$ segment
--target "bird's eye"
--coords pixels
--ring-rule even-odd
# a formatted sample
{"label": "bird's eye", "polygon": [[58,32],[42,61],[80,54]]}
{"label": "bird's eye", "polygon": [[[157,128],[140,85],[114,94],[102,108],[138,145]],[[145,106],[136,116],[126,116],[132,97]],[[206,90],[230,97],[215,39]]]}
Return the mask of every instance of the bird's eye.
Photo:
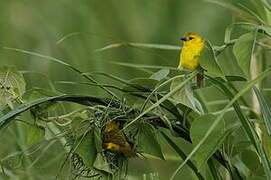
{"label": "bird's eye", "polygon": [[195,38],[193,37],[189,37],[189,40],[193,40]]}

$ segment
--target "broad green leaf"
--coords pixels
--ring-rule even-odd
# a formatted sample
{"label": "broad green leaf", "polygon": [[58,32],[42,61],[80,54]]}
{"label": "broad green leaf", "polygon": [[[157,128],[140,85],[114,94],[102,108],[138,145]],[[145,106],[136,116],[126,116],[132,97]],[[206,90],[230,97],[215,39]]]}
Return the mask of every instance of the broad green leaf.
{"label": "broad green leaf", "polygon": [[25,93],[25,87],[26,85],[23,77],[22,74],[17,71],[15,67],[3,66],[4,67],[0,67],[0,106],[7,105],[8,105],[11,107],[13,107],[12,102],[13,101],[17,99],[21,99],[23,94]]}
{"label": "broad green leaf", "polygon": [[168,70],[170,69],[162,69],[152,75],[150,78],[151,79],[153,79],[159,81],[165,78],[166,78],[170,71]]}
{"label": "broad green leaf", "polygon": [[34,125],[29,125],[27,128],[27,145],[31,145],[37,142],[43,138],[44,138],[45,133],[45,129],[42,127]]}
{"label": "broad green leaf", "polygon": [[265,128],[261,128],[261,129],[263,133],[262,138],[262,142],[265,150],[268,157],[271,157],[271,136],[268,135]]}
{"label": "broad green leaf", "polygon": [[[228,95],[231,100],[230,101],[223,109],[219,115],[216,118],[214,122],[209,128],[207,132],[203,136],[199,143],[193,149],[187,157],[178,167],[174,172],[171,177],[170,180],[172,180],[176,177],[177,173],[181,170],[188,161],[201,147],[212,132],[218,125],[223,119],[223,117],[227,111],[229,107],[233,106],[241,122],[244,127],[249,138],[253,144],[258,153],[260,154],[261,160],[263,164],[266,175],[270,180],[271,176],[271,169],[269,160],[265,153],[263,148],[255,131],[247,119],[243,114],[238,103],[236,101],[255,85],[257,83],[261,81],[268,76],[271,72],[271,68],[267,68],[264,72],[261,73],[254,79],[245,84],[243,88],[234,96],[231,93],[224,84],[220,84],[218,80],[218,82],[216,82],[213,78],[214,82],[218,83],[222,87],[224,92]],[[212,79],[211,77],[208,78]]]}
{"label": "broad green leaf", "polygon": [[240,76],[226,76],[224,77],[228,80],[226,81],[246,81],[246,79]]}
{"label": "broad green leaf", "polygon": [[[49,110],[55,110],[55,108],[59,105],[55,102],[52,102],[48,101],[40,105],[38,105],[30,109],[31,114],[37,123],[38,124],[40,125],[40,123],[43,124],[45,124],[45,121],[41,121],[39,120],[48,118]],[[28,100],[33,100],[44,97],[51,96],[55,96],[60,95],[56,93],[46,89],[36,88],[32,89],[31,88],[30,93],[28,90]]]}
{"label": "broad green leaf", "polygon": [[[231,131],[230,135],[225,139],[224,145],[224,149],[225,153],[227,153],[229,157],[233,157],[240,154],[241,153],[245,150],[249,148],[252,144],[248,139],[246,134],[242,126],[240,125],[230,125],[230,127],[228,127],[226,126],[227,131]],[[228,120],[225,122],[229,123],[231,124],[233,123],[228,121]],[[237,120],[235,119],[234,119],[235,121]],[[237,137],[239,138],[236,138]]]}
{"label": "broad green leaf", "polygon": [[[220,147],[223,142],[225,138],[225,128],[224,121],[221,121],[215,128],[211,133],[206,140],[207,143],[203,144],[197,152],[194,157],[194,158],[197,163],[198,170],[199,169],[203,168],[202,167],[216,150]],[[213,124],[216,119],[215,115],[208,114],[206,115],[200,116],[200,117],[194,120],[191,126],[190,133],[192,141],[192,144],[195,146],[200,142],[206,133],[209,129],[209,127]]]}
{"label": "broad green leaf", "polygon": [[200,55],[199,60],[201,67],[208,71],[209,72],[217,76],[222,77],[224,76],[220,66],[217,61],[217,59],[216,57],[213,49],[212,46],[209,41],[205,41],[205,45],[203,50],[202,51]]}
{"label": "broad green leaf", "polygon": [[109,164],[106,162],[101,153],[98,153],[96,157],[96,159],[93,165],[94,167],[95,168],[101,171],[108,172],[106,173],[111,173],[111,174],[113,173],[110,167],[109,168]]}
{"label": "broad green leaf", "polygon": [[[271,25],[271,7],[269,2],[269,8],[264,7],[264,13],[266,17],[266,23],[264,24]],[[261,0],[264,1],[266,0]]]}
{"label": "broad green leaf", "polygon": [[[162,130],[161,133],[164,138],[168,143],[176,152],[180,157],[183,161],[186,157],[186,155],[180,147],[165,133]],[[189,160],[187,163],[187,164],[195,174],[198,178],[200,180],[202,179],[203,180],[204,178],[198,170],[197,168],[192,161]]]}
{"label": "broad green leaf", "polygon": [[247,166],[250,170],[251,171],[255,173],[257,170],[262,169],[262,166],[257,154],[255,154],[257,153],[251,150],[246,150],[242,152],[241,157],[242,162]]}
{"label": "broad green leaf", "polygon": [[271,112],[270,108],[265,99],[261,93],[258,89],[257,87],[253,87],[253,89],[256,95],[261,108],[261,112],[265,123],[265,125],[267,129],[268,134],[271,136]]}
{"label": "broad green leaf", "polygon": [[102,152],[102,140],[101,133],[100,129],[95,126],[93,130],[94,132],[94,136],[95,144],[96,148],[99,153]]}
{"label": "broad green leaf", "polygon": [[[186,84],[183,88],[176,92],[172,97],[173,103],[174,101],[177,105],[179,103],[184,105],[190,108],[194,111],[200,114],[204,113],[201,105],[199,101],[194,97],[192,89],[190,84]],[[180,84],[184,81],[184,78],[181,77],[172,81],[170,89],[171,91],[177,87]]]}
{"label": "broad green leaf", "polygon": [[[232,157],[239,154],[240,153],[244,151],[244,150],[249,148],[250,145],[251,147],[251,142],[249,141],[242,141],[236,144],[234,144],[232,148],[233,148],[231,152],[230,153],[232,154],[230,154]],[[232,137],[235,138],[236,138],[236,136]],[[231,143],[230,141],[229,143]]]}
{"label": "broad green leaf", "polygon": [[140,125],[138,137],[138,146],[144,153],[157,157],[161,159],[164,159],[163,153],[162,152],[161,147],[158,141],[157,137],[157,133],[158,133],[154,128],[153,126],[147,123],[141,123]]}
{"label": "broad green leaf", "polygon": [[250,33],[243,34],[243,35],[239,37],[238,41],[234,44],[233,49],[234,57],[235,55],[238,64],[246,76],[249,77],[250,67],[251,59],[254,48],[255,41],[255,37],[254,33],[250,32]]}
{"label": "broad green leaf", "polygon": [[74,134],[75,137],[78,138],[82,136],[87,130],[89,127],[89,123],[88,119],[90,119],[89,115],[89,111],[82,111],[84,112],[79,112],[73,115],[74,116],[70,118],[72,118],[71,129]]}
{"label": "broad green leaf", "polygon": [[46,97],[61,95],[59,92],[53,91],[48,89],[40,88],[34,87],[36,88],[31,89],[26,92],[24,96],[25,96],[29,97],[26,99],[32,100],[37,99],[43,97],[47,96]]}
{"label": "broad green leaf", "polygon": [[76,140],[75,145],[75,153],[77,153],[82,159],[85,165],[91,168],[93,165],[95,161],[97,156],[97,151],[94,136],[94,132],[95,131],[91,130],[90,131],[86,133],[87,134],[81,136],[81,137]]}
{"label": "broad green leaf", "polygon": [[267,26],[261,26],[261,28],[264,32],[270,36],[271,36],[271,27]]}

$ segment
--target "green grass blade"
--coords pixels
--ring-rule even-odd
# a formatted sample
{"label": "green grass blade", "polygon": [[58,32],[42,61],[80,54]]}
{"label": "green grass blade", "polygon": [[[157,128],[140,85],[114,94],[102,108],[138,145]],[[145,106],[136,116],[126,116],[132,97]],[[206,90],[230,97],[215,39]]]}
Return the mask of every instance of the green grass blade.
{"label": "green grass blade", "polygon": [[255,32],[251,32],[241,35],[238,39],[238,40],[234,45],[232,50],[235,57],[239,66],[242,70],[246,77],[249,77],[250,73],[250,65],[253,52],[254,52],[256,39],[256,34],[258,30],[254,33]]}
{"label": "green grass blade", "polygon": [[[179,70],[179,69],[175,67],[165,66],[148,65],[142,64],[126,63],[119,62],[111,62],[111,63],[122,66],[129,67],[137,68],[141,69],[139,68],[152,69],[164,69],[175,70],[175,71]],[[185,72],[187,72],[186,70]]]}
{"label": "green grass blade", "polygon": [[32,52],[16,48],[6,47],[4,47],[4,49],[9,50],[16,51],[21,53],[35,56],[49,60],[53,62],[55,62],[69,67],[73,65],[71,65],[61,60],[50,56],[44,55],[34,52]]}
{"label": "green grass blade", "polygon": [[72,102],[80,104],[89,106],[91,105],[98,104],[107,105],[107,103],[105,99],[102,99],[94,97],[89,96],[69,95],[61,95],[59,96],[47,97],[38,99],[31,101],[25,103],[13,109],[13,110],[2,116],[0,116],[0,130],[6,125],[10,122],[17,116],[33,107],[46,102],[50,102],[63,101]]}
{"label": "green grass blade", "polygon": [[264,97],[257,87],[253,87],[253,89],[256,95],[261,108],[261,110],[263,117],[267,130],[268,134],[271,135],[271,111]]}
{"label": "green grass blade", "polygon": [[95,52],[100,52],[110,49],[117,48],[125,46],[137,47],[151,49],[169,50],[181,51],[181,47],[180,46],[164,44],[158,44],[142,43],[125,42],[121,43],[117,43],[111,44],[99,49],[96,49]]}
{"label": "green grass blade", "polygon": [[114,89],[125,92],[124,90],[116,86],[107,84],[98,84],[86,82],[81,82],[65,81],[57,81],[54,83],[59,84],[64,84],[77,85],[81,85],[96,86],[101,86]]}
{"label": "green grass blade", "polygon": [[138,47],[147,48],[154,49],[169,50],[175,50],[180,51],[181,49],[181,47],[179,46],[174,45],[162,44],[155,44],[139,43],[129,43],[130,46]]}

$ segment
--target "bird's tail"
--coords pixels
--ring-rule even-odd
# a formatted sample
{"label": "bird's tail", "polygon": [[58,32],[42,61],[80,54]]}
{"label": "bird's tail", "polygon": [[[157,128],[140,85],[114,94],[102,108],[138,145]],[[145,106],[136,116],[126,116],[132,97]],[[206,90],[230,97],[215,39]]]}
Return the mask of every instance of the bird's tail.
{"label": "bird's tail", "polygon": [[128,146],[122,149],[122,151],[123,155],[128,158],[132,158],[137,156],[137,154],[132,150],[130,146]]}

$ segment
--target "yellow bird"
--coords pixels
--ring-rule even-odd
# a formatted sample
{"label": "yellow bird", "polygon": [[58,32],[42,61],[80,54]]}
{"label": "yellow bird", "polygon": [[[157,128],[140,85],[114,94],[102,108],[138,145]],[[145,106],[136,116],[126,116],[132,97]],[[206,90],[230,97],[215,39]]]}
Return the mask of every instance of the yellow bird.
{"label": "yellow bird", "polygon": [[181,39],[183,41],[184,41],[180,56],[180,62],[178,68],[180,68],[182,67],[191,71],[194,71],[198,66],[199,68],[199,60],[200,54],[202,51],[204,47],[204,40],[199,34],[192,32],[188,32],[190,33],[186,33]]}
{"label": "yellow bird", "polygon": [[103,132],[103,148],[112,152],[118,153],[122,153],[125,157],[132,157],[136,156],[136,153],[132,150],[130,145],[127,140],[124,134],[120,131],[119,127],[116,123],[112,122],[108,122]]}

